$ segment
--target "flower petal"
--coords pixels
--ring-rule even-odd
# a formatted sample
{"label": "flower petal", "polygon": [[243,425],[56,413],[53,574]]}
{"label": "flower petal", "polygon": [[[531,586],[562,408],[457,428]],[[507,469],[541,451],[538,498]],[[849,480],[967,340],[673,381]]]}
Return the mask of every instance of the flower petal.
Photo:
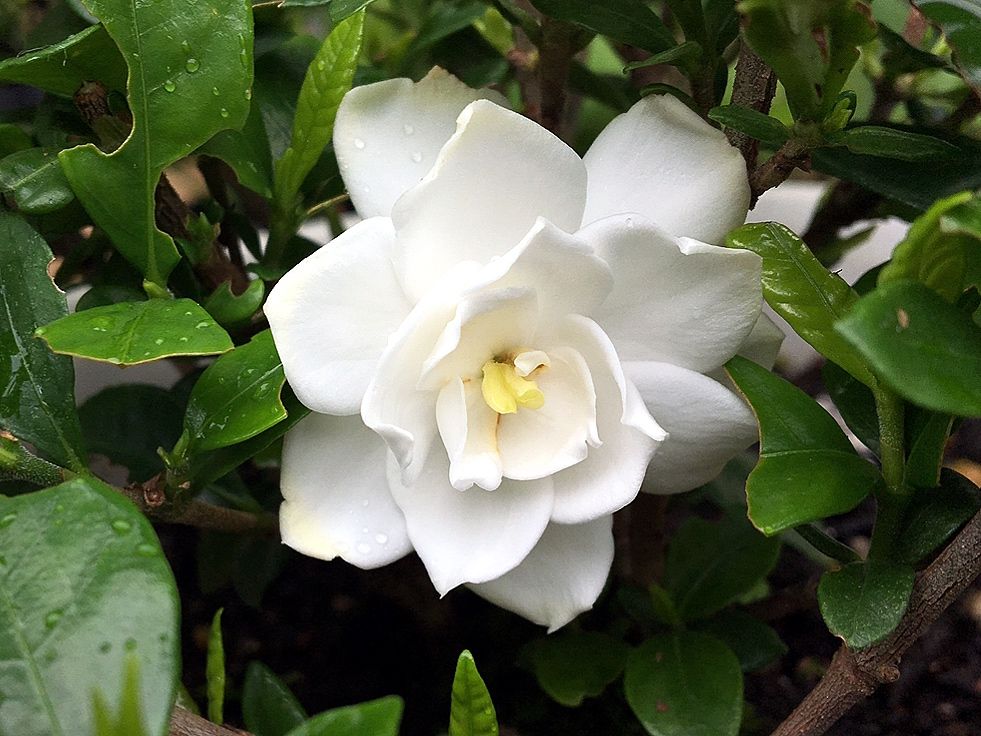
{"label": "flower petal", "polygon": [[386,218],[373,218],[359,223],[311,255],[286,274],[271,292],[264,308],[289,383],[302,403],[315,411],[334,414],[355,414],[388,339],[409,313],[410,307],[393,269],[390,256],[394,237],[391,221]]}
{"label": "flower petal", "polygon": [[622,360],[657,360],[704,372],[717,368],[734,355],[757,321],[762,303],[760,281],[761,259],[751,252],[708,245],[684,238],[674,239],[641,217],[621,215],[604,219],[582,230],[580,234],[610,266],[614,279],[614,290],[593,316],[611,338]]}
{"label": "flower petal", "polygon": [[583,223],[587,224],[613,214],[635,212],[645,216],[672,235],[692,237],[708,243],[721,243],[728,232],[744,222],[750,202],[750,192],[745,162],[738,150],[731,146],[722,132],[710,126],[684,104],[670,95],[650,95],[613,120],[598,136],[584,158],[588,174],[588,194]]}
{"label": "flower petal", "polygon": [[753,328],[738,350],[738,354],[751,360],[768,369],[772,369],[784,339],[785,335],[780,328],[765,312],[761,312],[760,316]]}
{"label": "flower petal", "polygon": [[515,569],[490,582],[468,586],[477,594],[498,606],[514,612],[540,625],[547,626],[550,633],[567,624],[579,614],[592,608],[606,583],[614,555],[614,544],[612,532],[612,516],[605,516],[593,521],[576,525],[550,524],[534,549]]}
{"label": "flower petal", "polygon": [[437,67],[416,84],[408,79],[393,79],[353,88],[343,99],[334,125],[333,144],[341,172],[355,208],[362,217],[390,216],[394,203],[407,190],[419,182],[432,167],[441,148],[454,133],[458,116],[467,105],[478,99],[488,99],[507,108],[508,101],[496,91],[472,89],[444,70]]}
{"label": "flower petal", "polygon": [[464,491],[476,484],[485,490],[496,490],[502,482],[502,467],[497,445],[497,432],[498,414],[489,407],[483,398],[479,381],[464,381],[457,378],[448,382],[439,393],[436,406],[438,427],[450,460],[449,477],[451,485],[457,490]]}
{"label": "flower petal", "polygon": [[402,484],[396,463],[389,462],[389,477],[392,493],[404,514],[412,543],[427,569],[434,585],[441,595],[463,583],[480,583],[497,578],[512,569],[525,558],[538,541],[547,525],[553,499],[551,479],[521,482],[506,480],[494,492],[473,488],[466,491],[456,491],[448,481],[449,465],[446,454],[440,449],[433,449],[422,472],[410,488]]}
{"label": "flower petal", "polygon": [[643,490],[659,494],[678,493],[696,488],[717,476],[728,461],[758,440],[757,423],[748,406],[735,394],[717,381],[695,372],[664,363],[646,362],[626,362],[624,366],[625,373],[637,386],[653,416],[669,433],[669,437],[659,449],[651,464]]}
{"label": "flower petal", "polygon": [[420,183],[406,192],[394,206],[392,214],[398,236],[396,259],[408,293],[419,297],[454,264],[464,259],[485,263],[518,244],[542,215],[563,230],[574,231],[581,222],[586,186],[586,171],[580,158],[562,141],[532,121],[491,102],[478,100],[461,112],[457,131],[441,150],[435,165]]}
{"label": "flower petal", "polygon": [[619,360],[610,340],[593,321],[580,317],[573,317],[564,321],[552,338],[558,343],[571,346],[586,359],[595,388],[598,435],[603,445],[591,447],[586,458],[581,462],[552,476],[555,489],[555,502],[552,514],[553,521],[564,524],[577,524],[607,515],[623,507],[636,497],[652,455],[667,435],[648,412],[636,388],[624,376]]}
{"label": "flower petal", "polygon": [[386,472],[387,447],[376,434],[364,426],[359,417],[341,417],[312,413],[289,431],[284,442],[281,484],[284,501],[280,508],[280,526],[283,542],[303,554],[325,560],[339,557],[365,570],[392,563],[411,551],[405,520],[389,490]]}

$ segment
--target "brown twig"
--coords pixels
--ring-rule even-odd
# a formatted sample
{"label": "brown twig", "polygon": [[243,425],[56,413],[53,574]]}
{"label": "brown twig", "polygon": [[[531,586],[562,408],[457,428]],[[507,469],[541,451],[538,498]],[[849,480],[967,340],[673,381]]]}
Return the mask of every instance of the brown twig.
{"label": "brown twig", "polygon": [[750,208],[754,207],[760,195],[766,191],[777,186],[785,181],[795,169],[800,168],[808,171],[810,163],[810,149],[792,137],[769,159],[754,170],[750,176],[750,184],[752,195]]}
{"label": "brown twig", "polygon": [[169,736],[252,736],[249,732],[222,725],[215,724],[179,706],[175,706],[171,716]]}
{"label": "brown twig", "polygon": [[541,42],[539,48],[538,76],[539,88],[539,123],[548,130],[560,135],[566,100],[566,89],[572,58],[577,50],[575,43],[576,29],[571,24],[546,17],[542,19],[541,32]]}
{"label": "brown twig", "polygon": [[821,736],[843,715],[856,704],[872,694],[880,685],[895,682],[899,676],[899,665],[903,655],[913,644],[981,573],[981,512],[966,525],[946,549],[917,577],[907,611],[897,628],[883,641],[857,652],[843,645],[836,653],[828,670],[819,684],[774,732],[771,736]]}
{"label": "brown twig", "polygon": [[[735,72],[731,104],[749,108],[764,114],[768,114],[776,89],[776,76],[773,71],[752,49],[746,42],[742,39]],[[739,131],[728,128],[727,135],[731,144],[740,150],[747,164],[747,169],[751,172],[755,169],[759,145],[758,141]]]}

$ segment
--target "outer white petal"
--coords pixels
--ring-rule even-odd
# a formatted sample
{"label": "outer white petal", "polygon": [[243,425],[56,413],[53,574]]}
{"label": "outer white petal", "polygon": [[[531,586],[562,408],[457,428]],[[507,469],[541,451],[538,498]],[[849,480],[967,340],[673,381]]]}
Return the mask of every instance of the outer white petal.
{"label": "outer white petal", "polygon": [[359,223],[314,253],[286,274],[271,292],[264,308],[288,381],[301,402],[315,411],[334,414],[357,414],[366,388],[390,336],[408,315],[410,307],[392,267],[391,252],[394,236],[391,221],[386,218],[373,218]]}
{"label": "outer white petal", "polygon": [[340,417],[312,413],[289,431],[284,442],[281,488],[285,500],[280,508],[280,525],[283,542],[303,554],[327,560],[339,557],[365,570],[392,563],[411,551],[405,520],[390,492],[386,472],[388,450],[376,434],[364,426],[359,417]]}
{"label": "outer white petal", "polygon": [[427,569],[434,585],[441,595],[463,583],[480,583],[497,578],[512,569],[525,558],[541,537],[547,525],[553,499],[551,479],[521,482],[506,480],[494,492],[474,488],[459,492],[450,485],[448,478],[449,467],[446,453],[436,448],[430,455],[423,471],[410,488],[402,484],[396,463],[389,462],[389,477],[392,493],[404,514],[412,543]]}
{"label": "outer white petal", "polygon": [[409,188],[419,182],[432,167],[441,148],[454,133],[458,116],[467,105],[478,99],[487,99],[507,107],[506,98],[492,90],[474,90],[440,68],[435,68],[417,84],[408,79],[393,79],[354,88],[343,99],[334,125],[333,144],[341,172],[355,208],[362,217],[389,216],[396,200]]}
{"label": "outer white petal", "polygon": [[622,360],[657,360],[704,372],[717,368],[735,354],[758,320],[762,303],[760,283],[761,259],[751,252],[708,245],[684,238],[674,239],[641,217],[621,215],[607,218],[585,228],[580,234],[610,266],[614,277],[614,290],[593,316],[611,338]]}
{"label": "outer white petal", "polygon": [[625,373],[636,383],[652,414],[669,433],[669,437],[663,444],[652,461],[644,487],[645,491],[661,494],[677,493],[693,489],[716,477],[730,459],[758,440],[757,423],[748,406],[729,389],[707,376],[668,364],[648,362],[629,362],[624,364]]}
{"label": "outer white petal", "polygon": [[586,171],[580,158],[557,137],[527,118],[487,101],[477,101],[468,106],[459,117],[457,131],[442,149],[434,167],[418,185],[404,193],[391,212],[398,236],[396,258],[408,293],[419,297],[454,264],[464,259],[484,263],[517,245],[541,215],[563,230],[574,231],[581,222],[586,186]]}
{"label": "outer white petal", "polygon": [[576,525],[550,524],[538,544],[525,560],[513,570],[491,582],[469,586],[474,592],[498,606],[512,611],[540,625],[547,626],[550,633],[564,626],[579,614],[590,609],[602,591],[608,577],[614,554],[614,544],[612,532],[612,516],[605,516],[593,521]]}
{"label": "outer white petal", "polygon": [[501,485],[503,471],[497,444],[497,432],[498,414],[487,405],[483,398],[479,381],[464,381],[457,378],[448,382],[439,393],[436,407],[438,427],[450,460],[449,479],[454,488],[461,491],[467,490],[475,484],[486,490],[495,490]]}
{"label": "outer white petal", "polygon": [[587,457],[590,445],[594,447],[600,444],[596,422],[596,396],[590,372],[583,357],[576,350],[566,347],[558,347],[548,353],[549,364],[533,377],[546,400],[540,409],[519,408],[516,414],[500,415],[497,439],[504,475],[511,479],[526,480],[545,477],[579,463]]}
{"label": "outer white petal", "polygon": [[584,225],[616,213],[635,212],[642,214],[673,235],[690,237],[711,243],[720,243],[731,229],[743,223],[749,206],[750,194],[745,162],[738,150],[731,146],[722,132],[713,128],[672,95],[650,95],[611,122],[599,135],[584,158],[588,173],[588,192]]}
{"label": "outer white petal", "polygon": [[559,343],[571,346],[585,358],[595,386],[598,431],[602,446],[591,447],[585,460],[552,476],[555,489],[555,503],[552,514],[553,521],[565,524],[575,524],[599,518],[622,508],[636,497],[652,455],[667,435],[648,412],[636,388],[625,376],[611,341],[593,321],[580,317],[569,317],[550,338]]}
{"label": "outer white petal", "polygon": [[772,369],[775,362],[785,336],[782,329],[763,311],[755,325],[738,350],[738,354],[751,360],[768,369]]}

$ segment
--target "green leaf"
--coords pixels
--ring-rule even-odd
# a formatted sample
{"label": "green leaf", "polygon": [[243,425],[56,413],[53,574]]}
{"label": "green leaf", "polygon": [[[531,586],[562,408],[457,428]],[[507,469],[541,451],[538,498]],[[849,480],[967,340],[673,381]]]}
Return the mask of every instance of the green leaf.
{"label": "green leaf", "polygon": [[68,204],[74,199],[74,195],[63,173],[57,155],[58,149],[30,148],[10,155],[0,160],[0,191],[9,192],[18,209],[31,214],[41,214],[54,211]]}
{"label": "green leaf", "polygon": [[906,610],[915,577],[912,567],[884,561],[871,561],[849,564],[841,569],[823,574],[817,590],[821,613],[830,631],[841,638],[853,649],[861,649],[881,640],[897,626]]}
{"label": "green leaf", "polygon": [[174,580],[150,523],[123,496],[93,478],[77,478],[65,484],[34,493],[0,499],[0,609],[0,678],[4,683],[4,706],[0,711],[0,734],[88,734],[96,732],[92,699],[100,697],[108,713],[119,713],[123,706],[128,658],[137,655],[142,663],[139,699],[143,722],[150,734],[165,734],[176,692],[179,667],[179,604]]}
{"label": "green leaf", "polygon": [[100,284],[91,288],[82,295],[75,307],[76,312],[86,311],[93,308],[125,302],[148,300],[145,291],[128,286],[111,284]]}
{"label": "green leaf", "polygon": [[859,301],[848,316],[836,324],[837,331],[860,352],[881,379],[903,397],[916,404],[932,410],[962,416],[981,416],[981,329],[971,318],[924,285],[909,280],[884,284]]}
{"label": "green leaf", "polygon": [[22,54],[0,62],[0,82],[28,84],[48,92],[65,97],[72,97],[84,82],[98,80],[111,90],[124,90],[126,83],[126,69],[125,62],[103,25],[94,25],[56,44]]}
{"label": "green leaf", "polygon": [[630,63],[623,68],[623,72],[659,65],[673,65],[684,69],[701,58],[702,52],[701,46],[693,41],[686,41],[678,45],[639,61]]}
{"label": "green leaf", "polygon": [[942,29],[953,52],[953,60],[964,78],[976,91],[981,89],[981,9],[975,3],[952,0],[914,0],[914,5],[929,19]]}
{"label": "green leaf", "polygon": [[230,282],[222,282],[207,299],[204,304],[205,308],[220,325],[231,328],[246,324],[261,306],[265,293],[265,285],[262,280],[258,279],[250,282],[245,291],[239,295],[233,294],[230,287]]}
{"label": "green leaf", "polygon": [[32,139],[19,126],[12,123],[0,123],[0,157],[5,157],[13,153],[33,147]]}
{"label": "green leaf", "polygon": [[283,7],[299,7],[328,6],[328,14],[333,25],[335,25],[370,4],[374,0],[284,0],[280,6]]}
{"label": "green leaf", "polygon": [[191,441],[190,447],[195,451],[207,451],[244,441],[266,430],[284,419],[287,413],[280,399],[280,391],[285,381],[285,375],[270,332],[266,330],[256,336],[247,344],[237,348],[221,357],[205,370],[192,390],[186,411],[184,425]]}
{"label": "green leaf", "polygon": [[219,608],[213,618],[209,634],[207,652],[206,673],[208,704],[208,719],[214,723],[220,724],[224,722],[224,707],[226,674],[225,669],[225,659],[221,623],[223,609]]}
{"label": "green leaf", "polygon": [[960,149],[944,140],[931,136],[906,131],[901,129],[870,125],[864,125],[847,130],[842,134],[841,142],[853,153],[910,161],[935,161],[952,160],[960,154]]}
{"label": "green leaf", "polygon": [[875,466],[859,457],[833,418],[816,402],[796,387],[750,361],[737,356],[726,363],[726,371],[749,402],[761,427],[760,461],[748,477],[746,488],[750,521],[768,536],[795,526],[845,512],[855,507],[870,492],[880,476]]}
{"label": "green leaf", "polygon": [[247,666],[243,687],[242,698],[243,717],[246,728],[256,736],[283,736],[307,719],[306,713],[293,694],[281,679],[262,663],[254,661]]}
{"label": "green leaf", "polygon": [[735,736],[739,732],[743,702],[743,681],[738,658],[728,647],[712,636],[696,632],[680,632],[653,637],[632,652],[626,666],[625,687],[627,702],[648,733],[654,736]]}
{"label": "green leaf", "polygon": [[791,136],[791,132],[785,125],[775,118],[752,109],[736,105],[718,106],[709,111],[708,117],[728,128],[744,133],[750,137],[763,142],[772,147],[778,147],[787,141]]}
{"label": "green leaf", "polygon": [[727,645],[736,655],[744,672],[751,672],[760,670],[787,653],[788,649],[774,629],[748,613],[737,609],[732,609],[723,612],[700,625],[701,630],[714,636]]}
{"label": "green leaf", "polygon": [[797,333],[823,355],[836,363],[866,385],[874,386],[874,378],[861,357],[833,328],[834,322],[845,315],[857,299],[855,292],[837,275],[828,271],[798,237],[783,225],[770,222],[742,226],[727,236],[727,246],[749,250],[763,257],[762,284],[764,296],[768,304],[793,327]]}
{"label": "green leaf", "polygon": [[533,0],[533,5],[544,14],[559,20],[575,23],[595,32],[654,53],[659,53],[677,45],[672,33],[658,16],[641,0],[609,0],[599,3],[588,0]]}
{"label": "green leaf", "polygon": [[874,396],[869,388],[831,361],[826,361],[822,369],[823,381],[830,397],[839,411],[846,424],[862,443],[878,456],[880,450],[878,416]]}
{"label": "green leaf", "polygon": [[196,149],[220,130],[242,126],[248,113],[252,76],[252,30],[251,3],[245,0],[226,3],[218,10],[208,3],[189,3],[184,0],[156,0],[151,3],[138,3],[127,0],[88,0],[88,8],[102,21],[125,58],[129,70],[128,101],[133,117],[133,130],[122,146],[108,155],[90,144],[62,152],[60,156],[68,181],[96,224],[107,232],[117,249],[160,289],[165,289],[167,277],[180,258],[171,238],[155,226],[155,190],[163,170]]}
{"label": "green leaf", "polygon": [[952,470],[945,468],[941,471],[939,487],[917,489],[904,515],[896,546],[896,558],[911,565],[920,564],[947,543],[967,520],[981,510],[981,494],[974,483]]}
{"label": "green leaf", "polygon": [[38,327],[68,313],[65,297],[48,276],[47,267],[53,257],[46,243],[28,224],[14,215],[0,211],[0,328],[0,387],[0,426],[31,444],[57,464],[78,470],[85,467],[83,446],[78,419],[75,411],[73,366],[70,359],[53,355],[33,334]]}
{"label": "green leaf", "polygon": [[925,488],[934,488],[938,483],[947,441],[950,435],[954,417],[950,415],[911,408],[907,412],[907,418],[912,413],[915,421],[906,420],[907,437],[911,437],[905,471],[905,480],[907,485]]}
{"label": "green leaf", "polygon": [[171,356],[185,355],[190,356],[223,353],[232,349],[233,345],[226,332],[195,302],[189,299],[151,299],[144,302],[125,302],[74,313],[38,328],[35,334],[43,338],[54,352],[125,366],[140,364]]}
{"label": "green leaf", "polygon": [[774,568],[779,554],[780,544],[778,539],[765,537],[743,519],[728,518],[716,524],[699,518],[689,518],[672,537],[668,552],[664,583],[666,589],[670,593],[682,620],[689,621],[710,617],[742,594],[751,589]]}
{"label": "green leaf", "polygon": [[308,68],[299,94],[290,145],[274,166],[274,198],[285,209],[294,206],[303,181],[316,163],[325,147],[330,143],[337,111],[343,97],[351,88],[363,39],[365,12],[359,11],[335,27],[325,40]]}
{"label": "green leaf", "polygon": [[396,696],[387,696],[378,699],[354,705],[333,709],[314,716],[304,723],[288,732],[287,736],[397,736],[404,706],[402,699]]}
{"label": "green leaf", "polygon": [[527,649],[535,676],[541,688],[556,702],[569,707],[580,706],[586,697],[600,696],[606,688],[619,677],[625,666],[630,648],[620,640],[599,632],[564,632],[533,641]]}
{"label": "green leaf", "polygon": [[129,469],[129,482],[144,481],[164,470],[163,462],[157,452],[158,448],[171,448],[181,433],[182,410],[170,391],[155,386],[136,384],[124,384],[106,388],[86,401],[79,409],[81,424],[90,452],[101,454],[113,462]]}
{"label": "green leaf", "polygon": [[496,736],[499,732],[495,709],[490,695],[476,667],[473,657],[469,651],[465,650],[459,656],[452,687],[449,727],[449,736]]}
{"label": "green leaf", "polygon": [[471,0],[457,4],[433,3],[403,55],[403,65],[435,46],[439,42],[471,26],[486,13],[486,5],[475,0]]}
{"label": "green leaf", "polygon": [[649,603],[653,615],[659,623],[672,628],[684,628],[684,621],[679,613],[671,593],[656,583],[652,583],[649,587]]}
{"label": "green leaf", "polygon": [[[268,198],[272,196],[272,159],[260,101],[256,99],[251,106],[250,112],[241,130],[226,130],[218,132],[199,149],[199,153],[219,158],[232,168],[241,184],[264,197]],[[255,86],[254,96],[258,97],[260,84],[257,78]]]}
{"label": "green leaf", "polygon": [[919,281],[943,296],[948,302],[955,303],[965,289],[976,284],[981,275],[981,225],[977,224],[978,214],[981,209],[981,198],[971,192],[962,192],[938,201],[913,222],[906,236],[895,249],[891,261],[883,266],[877,282],[883,284],[909,279]]}

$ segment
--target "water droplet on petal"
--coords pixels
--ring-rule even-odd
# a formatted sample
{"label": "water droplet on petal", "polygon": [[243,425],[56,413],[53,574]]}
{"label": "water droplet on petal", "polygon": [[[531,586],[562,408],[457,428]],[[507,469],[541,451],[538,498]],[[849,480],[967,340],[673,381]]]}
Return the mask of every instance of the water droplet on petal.
{"label": "water droplet on petal", "polygon": [[631,229],[634,227],[634,221],[632,217],[626,217],[625,222],[626,226]]}
{"label": "water droplet on petal", "polygon": [[366,543],[359,543],[357,546],[357,550],[360,554],[365,555],[369,554],[371,550],[370,545]]}
{"label": "water droplet on petal", "polygon": [[200,67],[200,63],[194,58],[190,58],[186,61],[185,68],[189,73],[193,73],[197,71]]}
{"label": "water droplet on petal", "polygon": [[127,532],[131,529],[131,524],[127,521],[122,519],[118,519],[111,522],[111,527],[116,533],[123,534]]}
{"label": "water droplet on petal", "polygon": [[369,499],[365,499],[363,500],[362,501],[362,506],[366,508],[370,505],[370,503]]}
{"label": "water droplet on petal", "polygon": [[357,149],[361,150],[365,149],[366,145],[364,141],[358,137],[353,140],[354,145]]}
{"label": "water droplet on petal", "polygon": [[168,79],[164,83],[164,89],[169,93],[175,92],[176,85],[173,81]]}
{"label": "water droplet on petal", "polygon": [[405,124],[403,127],[403,131],[405,135],[412,135],[414,132],[414,128],[413,126],[409,124]]}
{"label": "water droplet on petal", "polygon": [[368,534],[369,532],[369,528],[367,527],[363,527],[362,530],[362,534]]}
{"label": "water droplet on petal", "polygon": [[422,153],[417,151],[418,152],[413,152],[411,155],[412,161],[419,163],[421,162],[423,158]]}
{"label": "water droplet on petal", "polygon": [[388,535],[381,533],[375,535],[375,541],[380,545],[386,545],[388,541]]}

